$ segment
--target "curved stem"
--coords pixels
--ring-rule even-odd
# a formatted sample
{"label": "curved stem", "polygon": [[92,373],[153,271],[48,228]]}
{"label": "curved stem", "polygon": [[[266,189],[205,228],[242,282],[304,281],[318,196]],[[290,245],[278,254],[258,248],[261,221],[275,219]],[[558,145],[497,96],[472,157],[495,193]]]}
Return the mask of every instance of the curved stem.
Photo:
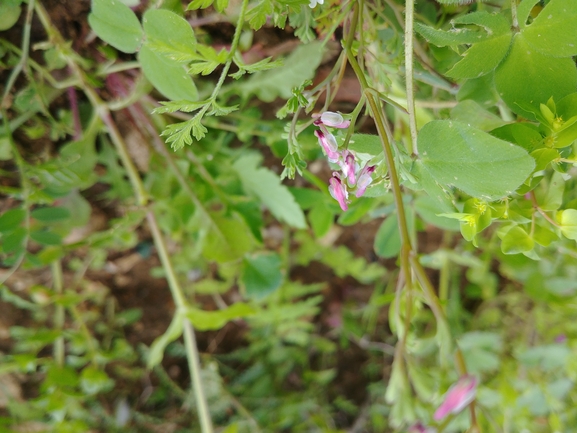
{"label": "curved stem", "polygon": [[415,113],[415,107],[413,81],[413,32],[414,10],[414,0],[406,0],[405,3],[405,79],[407,99],[407,109],[409,116],[409,125],[412,143],[410,147],[410,153],[418,155],[416,118]]}
{"label": "curved stem", "polygon": [[385,123],[380,106],[369,86],[364,74],[356,60],[351,48],[354,37],[355,30],[359,17],[359,8],[355,7],[353,16],[349,30],[346,38],[345,49],[348,60],[358,78],[374,118],[378,133],[382,143],[386,162],[392,187],[395,204],[398,214],[398,227],[401,239],[401,269],[408,287],[412,287],[412,276],[410,270],[409,256],[412,250],[411,242],[407,225],[406,214],[401,191],[399,179],[396,168],[391,146],[386,131]]}
{"label": "curved stem", "polygon": [[201,428],[202,433],[212,433],[213,429],[207,402],[205,397],[200,375],[200,363],[194,329],[189,320],[185,318],[184,323],[184,335],[185,345],[188,356],[187,356],[189,367],[191,374],[191,379],[197,405],[197,409],[200,420]]}

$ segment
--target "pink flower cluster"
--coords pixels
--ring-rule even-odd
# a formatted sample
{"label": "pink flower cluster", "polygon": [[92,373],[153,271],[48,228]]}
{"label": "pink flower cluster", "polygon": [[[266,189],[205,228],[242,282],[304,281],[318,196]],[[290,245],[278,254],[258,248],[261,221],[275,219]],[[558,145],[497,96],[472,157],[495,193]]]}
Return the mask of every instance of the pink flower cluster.
{"label": "pink flower cluster", "polygon": [[338,113],[331,112],[327,111],[319,115],[313,115],[315,125],[321,129],[315,131],[315,135],[318,139],[320,145],[323,149],[329,162],[338,164],[341,170],[341,173],[335,171],[329,181],[329,191],[332,197],[337,200],[343,212],[348,209],[348,196],[349,192],[347,187],[351,188],[356,186],[355,196],[360,197],[365,193],[366,189],[373,181],[372,174],[375,170],[375,166],[369,166],[367,163],[362,169],[356,161],[354,154],[347,149],[339,151],[337,142],[335,136],[328,131],[327,127],[344,129],[349,127],[350,121],[346,120]]}

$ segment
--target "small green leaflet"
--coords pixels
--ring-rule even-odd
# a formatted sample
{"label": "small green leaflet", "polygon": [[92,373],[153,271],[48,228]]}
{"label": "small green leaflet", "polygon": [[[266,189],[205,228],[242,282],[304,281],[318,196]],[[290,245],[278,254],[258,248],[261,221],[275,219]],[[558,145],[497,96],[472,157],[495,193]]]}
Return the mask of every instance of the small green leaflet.
{"label": "small green leaflet", "polygon": [[307,226],[303,212],[296,202],[293,195],[289,192],[288,188],[281,184],[280,177],[264,167],[257,168],[261,158],[259,154],[249,154],[241,156],[233,165],[233,168],[238,174],[246,192],[256,195],[260,200],[271,212],[278,219],[286,223],[295,228],[303,229]]}
{"label": "small green leaflet", "polygon": [[313,78],[314,74],[322,59],[322,52],[323,50],[321,42],[314,42],[304,45],[299,45],[284,61],[284,67],[255,73],[240,86],[239,85],[238,90],[245,99],[254,93],[260,99],[265,102],[271,102],[278,97],[282,98],[286,100],[293,96],[292,89],[302,84],[305,80]]}
{"label": "small green leaflet", "polygon": [[431,121],[423,127],[419,134],[419,148],[421,156],[422,167],[440,184],[445,187],[452,185],[460,189],[471,196],[488,200],[496,200],[513,193],[527,178],[535,167],[535,161],[520,147],[496,138],[480,130],[459,122],[446,120]]}
{"label": "small green leaflet", "polygon": [[127,6],[120,1],[108,0],[93,0],[92,5],[92,10],[88,17],[88,20],[91,27],[100,38],[122,52],[133,53],[137,51],[141,44],[143,33],[140,23],[134,12]]}
{"label": "small green leaflet", "polygon": [[240,282],[247,296],[252,299],[259,300],[276,291],[281,285],[283,278],[281,268],[282,262],[280,256],[276,253],[272,254],[266,254],[248,255],[243,260]]}
{"label": "small green leaflet", "polygon": [[177,62],[171,62],[149,48],[146,45],[141,48],[138,58],[143,72],[147,79],[153,84],[156,89],[166,97],[172,100],[183,100],[194,101],[198,99],[198,93],[195,85],[192,79],[186,72],[185,68]]}
{"label": "small green leaflet", "polygon": [[192,60],[195,56],[196,52],[196,40],[191,26],[186,20],[173,12],[163,9],[150,9],[143,15],[143,25],[146,38],[146,46],[157,54],[173,61],[185,63]]}

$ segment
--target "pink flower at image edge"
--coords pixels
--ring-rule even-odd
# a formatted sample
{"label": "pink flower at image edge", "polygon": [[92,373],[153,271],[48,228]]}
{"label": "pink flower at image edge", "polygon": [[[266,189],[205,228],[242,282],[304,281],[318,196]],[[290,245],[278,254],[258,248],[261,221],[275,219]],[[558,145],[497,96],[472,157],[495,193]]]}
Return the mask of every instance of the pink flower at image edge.
{"label": "pink flower at image edge", "polygon": [[477,383],[477,379],[471,375],[465,375],[460,378],[447,392],[442,403],[436,411],[433,418],[437,421],[441,420],[451,413],[458,413],[465,407],[475,399]]}

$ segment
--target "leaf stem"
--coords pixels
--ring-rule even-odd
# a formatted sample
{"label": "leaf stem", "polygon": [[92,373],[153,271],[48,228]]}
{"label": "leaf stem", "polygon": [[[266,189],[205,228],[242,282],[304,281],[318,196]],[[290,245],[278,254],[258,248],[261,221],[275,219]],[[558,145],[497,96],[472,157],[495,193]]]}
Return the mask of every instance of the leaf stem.
{"label": "leaf stem", "polygon": [[211,95],[210,100],[215,101],[218,94],[222,86],[230,68],[233,62],[235,53],[238,47],[238,46],[242,32],[245,16],[249,1],[247,0],[243,0],[241,6],[239,15],[236,26],[235,31],[228,56],[227,60],[224,66],[218,81]]}

